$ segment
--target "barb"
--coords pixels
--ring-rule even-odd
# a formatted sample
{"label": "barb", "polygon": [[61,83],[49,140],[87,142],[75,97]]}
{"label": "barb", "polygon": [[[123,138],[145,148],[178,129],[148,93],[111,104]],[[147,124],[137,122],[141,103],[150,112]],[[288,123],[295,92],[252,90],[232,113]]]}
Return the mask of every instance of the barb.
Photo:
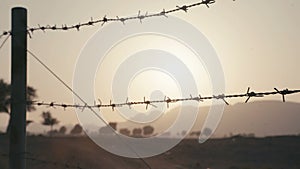
{"label": "barb", "polygon": [[[116,18],[109,18],[105,15],[102,19],[95,20],[92,18],[88,21],[87,22],[70,25],[64,24],[60,26],[55,25],[57,24],[43,26],[39,25],[39,23],[37,27],[29,27],[27,30],[29,37],[31,38],[34,32],[39,31],[45,32],[48,31],[62,31],[75,30],[79,31],[83,27],[93,26],[97,24],[101,24],[102,27],[105,23],[112,22],[120,22],[124,24],[125,24],[126,21],[133,20],[138,20],[141,24],[143,19],[154,17],[158,17],[162,16],[167,17],[168,14],[174,13],[179,11],[183,11],[187,13],[189,9],[197,7],[204,5],[209,8],[209,5],[215,3],[215,0],[203,0],[200,2],[194,3],[186,5],[178,6],[177,4],[176,8],[167,10],[164,9],[160,12],[158,12],[150,14],[149,15],[147,11],[145,14],[141,14],[141,11],[138,12],[138,15],[134,16],[126,17],[122,17],[116,16]],[[4,36],[10,35],[11,31],[5,31],[0,35],[0,39]]]}
{"label": "barb", "polygon": [[173,103],[189,101],[195,101],[199,102],[202,101],[215,99],[219,99],[223,100],[228,106],[229,104],[226,100],[226,99],[237,98],[247,98],[245,102],[246,103],[248,102],[251,97],[262,97],[270,95],[282,95],[283,99],[283,102],[285,102],[285,95],[289,95],[293,94],[300,93],[300,90],[288,90],[290,89],[279,90],[275,88],[274,87],[275,91],[259,92],[248,92],[250,91],[250,87],[248,87],[247,92],[248,93],[242,94],[227,94],[229,95],[222,94],[203,97],[200,95],[196,96],[198,97],[193,97],[191,94],[190,97],[184,98],[178,98],[172,99],[166,96],[165,97],[164,99],[160,100],[146,100],[145,97],[140,101],[128,101],[128,97],[125,102],[119,103],[114,103],[110,100],[110,104],[103,104],[101,100],[99,98],[97,104],[95,101],[93,105],[83,104],[85,105],[74,104],[70,104],[50,102],[30,101],[27,102],[27,105],[44,106],[53,108],[58,107],[60,107],[64,109],[69,108],[77,108],[82,110],[88,107],[89,108],[95,109],[106,108],[110,108],[114,111],[116,107],[122,107],[127,106],[130,108],[135,105],[145,105],[145,106],[147,110],[149,105],[156,107],[155,104],[160,103],[164,103],[168,106],[166,107],[169,108],[169,105]]}
{"label": "barb", "polygon": [[11,35],[11,31],[3,31],[2,35],[1,33],[0,35],[0,39],[5,36],[7,36]]}
{"label": "barb", "polygon": [[262,94],[258,94],[252,91],[253,92],[248,92],[250,91],[250,87],[248,87],[246,95],[248,97],[245,102],[246,104],[248,102],[251,97],[263,97],[263,95]]}
{"label": "barb", "polygon": [[297,92],[298,91],[294,91],[287,89],[283,89],[285,90],[280,91],[276,88],[274,88],[276,92],[282,95],[283,102],[285,102],[285,95],[287,95],[292,94]]}

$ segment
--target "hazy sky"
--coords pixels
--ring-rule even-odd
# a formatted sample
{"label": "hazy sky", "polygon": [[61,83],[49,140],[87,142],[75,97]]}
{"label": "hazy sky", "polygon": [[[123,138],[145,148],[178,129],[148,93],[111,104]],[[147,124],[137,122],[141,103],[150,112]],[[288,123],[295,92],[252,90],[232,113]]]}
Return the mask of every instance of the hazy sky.
{"label": "hazy sky", "polygon": [[[208,38],[218,55],[223,68],[226,82],[226,93],[237,93],[246,91],[247,87],[251,86],[253,90],[259,91],[272,90],[274,87],[296,89],[300,87],[300,79],[298,73],[300,58],[300,0],[238,0],[234,2],[230,0],[219,0],[209,8],[202,7],[190,9],[188,13],[180,12],[172,15],[185,20],[196,27]],[[77,1],[69,0],[63,1],[57,0],[47,1],[33,0],[29,1],[3,0],[0,4],[0,31],[10,29],[11,7],[22,6],[28,9],[28,26],[47,25],[59,25],[66,24],[70,25],[88,21],[91,17],[99,19],[106,15],[108,17],[136,15],[138,11],[160,12],[163,8],[170,9],[176,6],[196,2],[189,0],[170,0],[164,1],[136,0],[126,1],[122,0],[100,1]],[[28,39],[28,48],[33,52],[71,86],[76,60],[81,50],[90,37],[99,29],[100,25],[96,26],[84,28],[79,32],[75,30],[64,32],[35,32],[32,39]],[[28,55],[28,84],[36,88],[39,100],[73,103],[72,94],[31,57]],[[10,82],[10,39],[0,51],[0,77]],[[74,110],[63,111],[62,109],[51,110],[53,115],[66,124],[78,122]],[[42,109],[37,109],[37,111],[29,114],[29,118],[39,122]],[[300,95],[287,96],[287,101],[300,102]],[[7,119],[6,115],[0,114],[0,125]],[[162,79],[161,84],[169,80],[162,75],[156,75]],[[144,96],[143,88],[138,91],[139,96]],[[269,99],[281,99],[280,95]],[[242,100],[231,100],[231,104]],[[139,82],[132,84],[139,86]]]}

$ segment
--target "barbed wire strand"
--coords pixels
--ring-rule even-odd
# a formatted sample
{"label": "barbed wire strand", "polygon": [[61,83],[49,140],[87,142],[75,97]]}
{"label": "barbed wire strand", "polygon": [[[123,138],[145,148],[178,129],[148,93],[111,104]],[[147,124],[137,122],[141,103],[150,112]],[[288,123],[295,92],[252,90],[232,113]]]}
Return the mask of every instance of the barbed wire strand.
{"label": "barbed wire strand", "polygon": [[[141,11],[139,10],[137,16],[123,17],[116,16],[116,18],[110,18],[106,17],[106,15],[102,18],[97,20],[93,20],[92,16],[90,20],[90,21],[69,26],[66,24],[60,25],[62,26],[50,25],[42,26],[38,24],[38,27],[30,27],[27,29],[28,37],[29,35],[30,39],[35,31],[40,31],[44,32],[49,31],[62,31],[75,30],[79,31],[83,27],[93,26],[96,24],[101,24],[102,27],[105,23],[114,22],[120,22],[124,24],[125,24],[126,21],[133,20],[139,20],[141,24],[143,20],[148,18],[155,17],[161,17],[159,16],[169,17],[166,15],[180,11],[185,11],[183,12],[187,13],[189,9],[203,5],[204,5],[209,8],[209,5],[215,3],[215,0],[203,0],[199,2],[186,5],[178,6],[177,4],[176,8],[171,9],[167,10],[163,9],[162,11],[150,14],[146,11],[145,14],[141,14]],[[11,31],[2,31],[4,32],[0,35],[0,39],[5,36],[11,34]]]}
{"label": "barbed wire strand", "polygon": [[105,120],[91,107],[85,102],[83,98],[82,98],[65,82],[53,71],[41,60],[32,52],[30,50],[26,49],[29,54],[36,60],[47,70],[60,82],[71,92],[85,105],[84,108],[86,108],[90,109],[93,114],[99,119],[107,126],[111,129],[110,130],[116,134],[122,143],[130,149],[144,164],[147,168],[151,169],[151,167],[134,149],[131,145],[130,145],[124,140],[122,138]]}
{"label": "barbed wire strand", "polygon": [[0,46],[0,51],[2,48],[5,44],[10,36],[10,35],[6,37],[3,41]]}
{"label": "barbed wire strand", "polygon": [[28,101],[26,105],[44,106],[51,107],[51,108],[60,107],[64,109],[69,108],[77,108],[83,110],[86,108],[98,109],[108,107],[112,109],[113,110],[118,107],[128,106],[130,108],[134,105],[145,105],[147,110],[149,105],[156,107],[155,104],[160,103],[166,103],[168,108],[170,104],[179,102],[190,101],[195,101],[199,102],[202,101],[215,99],[219,99],[223,100],[225,104],[229,105],[230,104],[226,101],[227,97],[228,99],[235,98],[241,98],[245,97],[246,98],[245,103],[247,103],[251,97],[262,97],[270,95],[282,95],[283,102],[286,102],[285,96],[293,94],[300,93],[300,90],[291,90],[287,89],[279,90],[276,88],[274,88],[274,91],[258,92],[249,92],[250,88],[249,87],[246,93],[236,94],[232,94],[224,95],[226,94],[215,95],[203,97],[200,95],[193,97],[191,94],[190,97],[184,98],[178,98],[172,99],[168,97],[163,98],[165,99],[159,100],[145,100],[144,96],[144,100],[140,101],[133,102],[126,99],[126,102],[119,103],[115,103],[111,102],[108,104],[102,104],[102,100],[98,99],[98,104],[94,103],[93,105],[83,104],[85,105],[75,104],[57,103],[53,101],[52,102],[36,101]]}

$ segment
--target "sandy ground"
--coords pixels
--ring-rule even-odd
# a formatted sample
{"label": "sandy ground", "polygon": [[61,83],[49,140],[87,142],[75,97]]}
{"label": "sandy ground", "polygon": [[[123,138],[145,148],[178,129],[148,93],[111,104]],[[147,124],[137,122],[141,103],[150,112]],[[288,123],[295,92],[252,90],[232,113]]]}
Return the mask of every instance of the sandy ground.
{"label": "sandy ground", "polygon": [[[252,138],[241,138],[213,139],[203,144],[199,144],[196,140],[185,140],[169,151],[158,156],[144,159],[153,169],[240,169],[283,169],[287,168],[292,169],[300,169],[300,137],[292,136],[286,136],[284,137]],[[148,167],[139,159],[133,159],[116,156],[100,148],[87,137],[58,137],[30,136],[27,139],[27,169],[64,169],[68,168],[87,169],[143,169]],[[8,141],[7,137],[2,135],[0,138],[0,169],[8,169]]]}

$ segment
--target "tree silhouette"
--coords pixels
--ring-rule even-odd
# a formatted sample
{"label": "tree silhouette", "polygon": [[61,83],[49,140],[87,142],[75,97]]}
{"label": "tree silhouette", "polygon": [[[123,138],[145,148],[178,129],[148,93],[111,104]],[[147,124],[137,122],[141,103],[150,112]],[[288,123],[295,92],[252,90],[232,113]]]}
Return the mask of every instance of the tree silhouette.
{"label": "tree silhouette", "polygon": [[10,85],[6,83],[1,79],[0,82],[0,112],[9,113],[9,108],[10,92]]}
{"label": "tree silhouette", "polygon": [[121,128],[123,129],[119,129],[121,130],[119,131],[122,135],[129,136],[130,136],[130,130],[126,128]]}
{"label": "tree silhouette", "polygon": [[117,123],[115,122],[111,122],[110,121],[109,126],[115,130],[117,130]]}
{"label": "tree silhouette", "polygon": [[67,129],[65,126],[64,126],[60,127],[60,128],[58,132],[62,135],[64,135],[66,133]]}
{"label": "tree silhouette", "polygon": [[134,128],[132,132],[132,136],[135,137],[139,138],[140,137],[142,136],[142,129],[140,128]]}
{"label": "tree silhouette", "polygon": [[42,116],[43,120],[42,124],[48,126],[50,126],[50,132],[49,130],[50,136],[52,132],[53,134],[53,126],[59,123],[59,122],[55,117],[54,119],[49,111],[45,111],[47,112],[42,112]]}
{"label": "tree silhouette", "polygon": [[154,127],[153,127],[149,125],[145,126],[143,128],[143,134],[144,136],[148,136],[152,134],[153,134],[154,130]]}
{"label": "tree silhouette", "polygon": [[[0,113],[7,113],[10,117],[10,109],[11,91],[11,85],[7,83],[2,79],[0,79]],[[28,86],[27,89],[27,101],[33,101],[37,96],[36,91],[37,90],[32,87]],[[27,111],[31,111],[35,110],[35,107],[32,105],[27,105]],[[10,129],[11,123],[11,119],[9,119],[9,122],[6,131],[6,133],[8,133]]]}
{"label": "tree silhouette", "polygon": [[212,129],[208,128],[204,128],[203,133],[205,136],[210,136],[212,133]]}
{"label": "tree silhouette", "polygon": [[76,124],[70,132],[70,134],[74,135],[78,135],[82,133],[83,131],[83,130],[80,124]]}

